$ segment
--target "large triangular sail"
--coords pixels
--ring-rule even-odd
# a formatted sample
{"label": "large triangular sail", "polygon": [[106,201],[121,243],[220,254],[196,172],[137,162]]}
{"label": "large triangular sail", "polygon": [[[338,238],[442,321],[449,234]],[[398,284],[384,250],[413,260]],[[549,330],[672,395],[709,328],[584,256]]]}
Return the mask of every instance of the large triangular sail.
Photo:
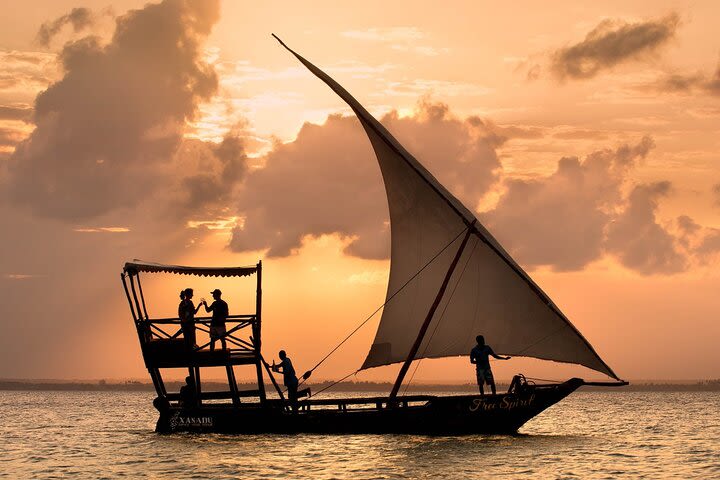
{"label": "large triangular sail", "polygon": [[[391,229],[391,265],[387,296],[393,298],[385,306],[375,339],[361,369],[371,368],[405,361],[468,229],[473,233],[462,252],[440,303],[414,358],[435,358],[466,355],[474,345],[476,334],[482,334],[498,353],[557,361],[582,365],[617,379],[616,375],[559,309],[511,257],[466,207],[439,183],[367,110],[333,79],[282,43],[294,56],[344,100],[357,115],[371,142],[381,169],[388,199]],[[405,285],[421,269],[421,273]]]}

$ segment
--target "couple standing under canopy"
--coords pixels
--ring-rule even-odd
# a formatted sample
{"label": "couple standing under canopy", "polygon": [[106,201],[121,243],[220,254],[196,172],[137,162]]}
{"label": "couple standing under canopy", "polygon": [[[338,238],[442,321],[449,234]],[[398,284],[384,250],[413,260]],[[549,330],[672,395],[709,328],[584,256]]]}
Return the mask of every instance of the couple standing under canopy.
{"label": "couple standing under canopy", "polygon": [[187,349],[191,351],[198,348],[196,342],[195,322],[194,318],[201,306],[205,306],[205,311],[212,314],[210,329],[210,350],[214,351],[215,343],[219,338],[223,351],[227,348],[225,337],[226,331],[226,320],[229,314],[229,308],[227,303],[221,298],[222,294],[221,290],[216,289],[211,292],[214,300],[209,307],[207,303],[203,298],[196,308],[192,300],[194,293],[192,288],[186,288],[180,292],[180,303],[178,307],[178,315],[181,325],[181,331],[183,335]]}

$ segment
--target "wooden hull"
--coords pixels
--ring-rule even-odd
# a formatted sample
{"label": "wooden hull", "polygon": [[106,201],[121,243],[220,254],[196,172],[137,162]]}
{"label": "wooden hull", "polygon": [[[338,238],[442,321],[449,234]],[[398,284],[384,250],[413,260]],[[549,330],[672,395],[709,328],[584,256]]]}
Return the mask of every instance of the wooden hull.
{"label": "wooden hull", "polygon": [[513,434],[526,422],[571,393],[585,383],[580,379],[574,378],[560,384],[528,386],[521,392],[493,395],[431,396],[397,397],[398,404],[388,407],[386,399],[336,399],[323,401],[309,400],[299,402],[300,410],[294,413],[278,401],[268,401],[262,406],[258,403],[238,406],[209,404],[189,409],[172,406],[162,408],[156,430],[163,433],[184,432],[210,432],[244,434],[279,433],[370,434],[397,433],[443,435],[487,434]]}

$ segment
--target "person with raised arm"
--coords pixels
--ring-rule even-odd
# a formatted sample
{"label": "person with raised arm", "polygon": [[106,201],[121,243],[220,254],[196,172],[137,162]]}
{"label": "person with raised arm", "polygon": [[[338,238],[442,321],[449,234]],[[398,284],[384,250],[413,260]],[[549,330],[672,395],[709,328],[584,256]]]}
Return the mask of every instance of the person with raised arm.
{"label": "person with raised arm", "polygon": [[214,352],[215,341],[219,339],[223,350],[227,350],[226,338],[225,340],[226,330],[226,321],[229,314],[229,308],[227,303],[221,298],[222,294],[221,290],[216,289],[211,292],[214,300],[209,307],[204,299],[202,303],[205,307],[206,312],[212,312],[212,317],[210,327],[210,340],[211,338],[210,350]]}
{"label": "person with raised arm", "polygon": [[284,384],[287,388],[288,398],[291,404],[293,411],[296,412],[298,407],[297,406],[298,387],[299,383],[296,373],[291,361],[284,350],[279,351],[280,362],[277,366],[273,360],[272,371],[284,374],[283,375]]}
{"label": "person with raised arm", "polygon": [[487,383],[490,387],[493,395],[496,395],[496,388],[489,361],[490,356],[500,360],[510,360],[510,356],[503,357],[496,354],[490,346],[485,344],[484,336],[480,335],[476,336],[477,345],[470,351],[470,363],[476,365],[476,373],[479,390],[481,395],[484,395],[483,383]]}
{"label": "person with raised arm", "polygon": [[194,318],[199,309],[201,304],[196,307],[192,301],[193,295],[193,288],[186,288],[184,291],[185,296],[179,307],[179,313],[181,328],[187,349],[190,353],[197,347],[196,342],[196,335]]}

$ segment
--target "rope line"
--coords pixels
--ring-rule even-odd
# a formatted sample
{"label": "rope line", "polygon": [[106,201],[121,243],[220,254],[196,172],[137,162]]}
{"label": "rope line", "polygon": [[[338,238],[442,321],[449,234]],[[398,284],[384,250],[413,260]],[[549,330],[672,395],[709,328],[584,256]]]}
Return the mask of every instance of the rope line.
{"label": "rope line", "polygon": [[562,381],[560,380],[556,380],[544,379],[532,377],[524,377],[528,380],[533,380],[546,382],[555,383],[561,383]]}
{"label": "rope line", "polygon": [[[447,309],[448,308],[455,293],[474,254],[479,242],[479,239],[473,247],[472,251],[468,257],[464,266],[453,289],[433,330],[423,350],[423,354],[425,353],[440,324],[443,319]],[[406,394],[423,358],[420,358],[417,363],[413,372],[403,391],[403,395]]]}
{"label": "rope line", "polygon": [[303,375],[303,379],[299,386],[303,384],[309,378],[311,373],[316,369],[328,358],[336,351],[350,338],[371,319],[397,295],[447,249],[451,245],[462,235],[467,231],[469,227],[466,227],[436,254],[419,270],[409,279],[381,305],[364,320],[349,334],[336,346],[316,364],[313,368],[309,370]]}
{"label": "rope line", "polygon": [[358,373],[360,371],[359,369],[334,382],[315,393],[310,395],[309,397],[314,397],[318,395],[328,389],[334,386],[343,381],[349,377]]}
{"label": "rope line", "polygon": [[412,374],[403,391],[403,395],[405,395],[406,394],[413,379],[423,359],[421,358],[416,362],[415,369],[414,369]]}

